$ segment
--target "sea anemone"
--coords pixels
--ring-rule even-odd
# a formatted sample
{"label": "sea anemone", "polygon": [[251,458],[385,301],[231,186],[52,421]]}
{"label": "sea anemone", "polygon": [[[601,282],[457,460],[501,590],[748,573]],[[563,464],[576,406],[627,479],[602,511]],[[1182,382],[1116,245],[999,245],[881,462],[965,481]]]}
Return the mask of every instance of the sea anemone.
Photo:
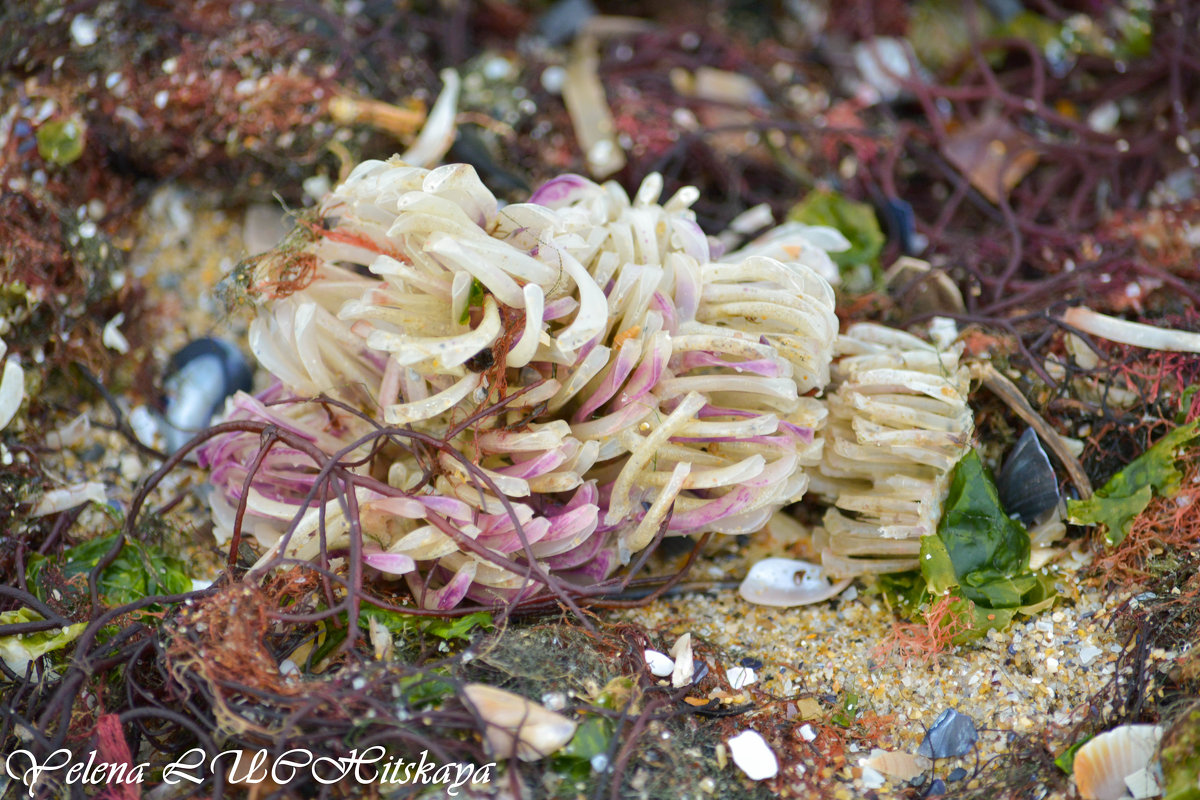
{"label": "sea anemone", "polygon": [[974,428],[972,413],[966,402],[969,380],[967,368],[960,364],[961,344],[941,349],[907,333],[869,323],[852,325],[835,346],[841,357],[833,364],[833,389],[828,398],[830,415],[823,458],[813,480],[813,490],[832,505],[824,515],[824,531],[817,537],[826,573],[834,577],[915,569],[921,537],[936,532],[953,467],[968,450]]}
{"label": "sea anemone", "polygon": [[[403,575],[428,605],[449,609],[466,597],[489,603],[537,590],[531,578],[457,545],[447,525],[513,564],[534,557],[543,568],[580,583],[600,581],[659,535],[753,532],[775,511],[805,494],[809,469],[820,461],[824,407],[806,394],[825,387],[837,328],[826,247],[840,246],[841,236],[830,229],[788,230],[788,261],[752,253],[717,259],[689,208],[699,195],[687,186],[660,205],[661,177],[648,176],[632,201],[616,183],[598,185],[576,175],[562,175],[536,190],[529,203],[501,206],[470,166],[453,164],[426,171],[396,160],[363,162],[278,249],[241,265],[229,282],[257,308],[250,332],[251,349],[280,383],[258,398],[236,397],[232,419],[269,420],[331,455],[341,452],[364,473],[383,477],[403,498],[362,491],[355,497],[368,565]],[[217,528],[226,537],[246,485],[246,531],[271,548],[264,556],[311,558],[345,547],[347,505],[312,490],[319,466],[293,452],[272,452],[252,470],[260,438],[241,432],[216,437],[199,454],[212,471]],[[428,437],[443,445],[430,460],[404,447],[365,444],[376,426]]]}

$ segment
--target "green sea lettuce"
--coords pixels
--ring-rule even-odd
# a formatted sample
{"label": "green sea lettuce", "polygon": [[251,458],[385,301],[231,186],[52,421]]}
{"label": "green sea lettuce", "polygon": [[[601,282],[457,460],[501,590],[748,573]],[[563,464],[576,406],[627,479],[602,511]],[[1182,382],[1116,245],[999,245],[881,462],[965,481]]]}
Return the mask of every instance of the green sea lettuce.
{"label": "green sea lettuce", "polygon": [[[81,622],[64,627],[40,632],[0,637],[0,658],[5,662],[9,669],[18,675],[22,675],[26,672],[29,662],[47,653],[64,647],[76,639],[86,627],[86,623]],[[31,610],[25,608],[0,613],[0,625],[7,625],[40,621],[45,618]]]}
{"label": "green sea lettuce", "polygon": [[896,576],[884,580],[884,589],[895,594],[903,606],[912,613],[935,598],[948,595],[956,598],[949,611],[963,623],[953,642],[960,643],[983,637],[989,629],[1004,630],[1018,614],[1032,615],[1052,606],[1055,599],[1054,576],[1048,572],[1029,570],[1030,538],[1024,527],[1003,511],[995,484],[974,449],[957,463],[936,535],[922,537],[919,557],[921,580]]}
{"label": "green sea lettuce", "polygon": [[1172,497],[1178,491],[1183,475],[1176,465],[1180,450],[1200,435],[1200,419],[1189,424],[1179,426],[1164,436],[1152,447],[1116,474],[1088,500],[1071,500],[1066,504],[1069,522],[1081,525],[1103,525],[1106,530],[1106,541],[1111,547],[1120,544],[1130,532],[1134,520],[1148,505],[1153,496]]}

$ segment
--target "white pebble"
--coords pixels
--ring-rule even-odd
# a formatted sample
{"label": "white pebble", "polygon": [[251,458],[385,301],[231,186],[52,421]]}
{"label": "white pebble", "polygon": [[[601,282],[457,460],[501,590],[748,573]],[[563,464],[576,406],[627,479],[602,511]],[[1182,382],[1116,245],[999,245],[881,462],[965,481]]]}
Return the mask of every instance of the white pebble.
{"label": "white pebble", "polygon": [[799,732],[801,738],[808,742],[812,742],[817,738],[817,734],[810,724],[806,723],[800,727]]}
{"label": "white pebble", "polygon": [[74,43],[81,47],[88,47],[94,44],[97,40],[97,30],[98,26],[95,20],[83,14],[78,14],[72,20],[70,26],[70,34]]}
{"label": "white pebble", "polygon": [[657,677],[667,677],[671,675],[674,669],[674,661],[669,656],[657,651],[648,649],[644,651],[644,657],[651,673]]}
{"label": "white pebble", "polygon": [[566,78],[566,71],[563,67],[555,65],[547,67],[543,72],[541,76],[541,82],[544,89],[549,93],[555,95],[561,94]]}
{"label": "white pebble", "polygon": [[1079,649],[1079,655],[1080,663],[1084,666],[1090,666],[1104,651],[1100,648],[1090,645],[1086,645]]}
{"label": "white pebble", "polygon": [[102,343],[107,347],[115,351],[120,354],[125,354],[129,352],[130,346],[127,340],[119,329],[125,319],[124,312],[118,312],[114,317],[107,322],[102,331]]}
{"label": "white pebble", "polygon": [[747,730],[727,741],[731,756],[735,764],[752,780],[763,780],[775,777],[778,773],[778,759],[760,734],[752,730]]}

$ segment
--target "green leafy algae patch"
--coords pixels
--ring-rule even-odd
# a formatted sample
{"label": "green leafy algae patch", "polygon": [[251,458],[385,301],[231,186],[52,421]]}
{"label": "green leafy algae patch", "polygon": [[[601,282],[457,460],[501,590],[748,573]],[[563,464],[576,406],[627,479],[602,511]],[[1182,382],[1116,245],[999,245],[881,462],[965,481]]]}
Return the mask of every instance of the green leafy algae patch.
{"label": "green leafy algae patch", "polygon": [[1171,498],[1177,493],[1183,476],[1177,465],[1181,450],[1200,435],[1200,420],[1176,428],[1161,438],[1157,443],[1115,475],[1089,499],[1067,501],[1068,521],[1081,525],[1104,525],[1107,545],[1114,547],[1122,542],[1130,532],[1134,519],[1145,510],[1154,495]]}
{"label": "green leafy algae patch", "polygon": [[912,572],[881,578],[884,590],[908,613],[918,616],[935,598],[952,597],[949,612],[959,623],[952,640],[956,645],[980,638],[989,630],[1005,630],[1018,614],[1033,615],[1054,605],[1055,594],[1053,573],[1029,570],[1030,538],[1024,527],[1004,512],[993,480],[976,452],[972,449],[955,467],[947,500],[936,535],[923,537],[920,552],[920,579]]}

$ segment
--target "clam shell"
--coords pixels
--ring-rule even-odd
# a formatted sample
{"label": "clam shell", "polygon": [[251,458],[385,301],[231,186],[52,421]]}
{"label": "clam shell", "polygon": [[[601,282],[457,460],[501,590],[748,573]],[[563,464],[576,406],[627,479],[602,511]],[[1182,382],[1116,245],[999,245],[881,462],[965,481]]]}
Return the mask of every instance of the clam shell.
{"label": "clam shell", "polygon": [[766,558],[754,564],[739,588],[739,594],[747,601],[758,605],[778,607],[788,607],[815,603],[834,597],[848,586],[851,579],[847,578],[832,584],[823,574],[822,567],[805,561],[780,558]]}
{"label": "clam shell", "polygon": [[1101,734],[1084,744],[1075,755],[1073,773],[1082,800],[1117,800],[1127,794],[1126,778],[1147,769],[1153,759],[1163,732],[1162,726],[1146,725],[1123,725]]}
{"label": "clam shell", "polygon": [[494,687],[481,684],[468,684],[462,688],[462,696],[486,723],[485,738],[495,758],[500,759],[511,758],[514,754],[523,761],[535,761],[556,751],[573,738],[577,724],[568,718],[520,696]]}

